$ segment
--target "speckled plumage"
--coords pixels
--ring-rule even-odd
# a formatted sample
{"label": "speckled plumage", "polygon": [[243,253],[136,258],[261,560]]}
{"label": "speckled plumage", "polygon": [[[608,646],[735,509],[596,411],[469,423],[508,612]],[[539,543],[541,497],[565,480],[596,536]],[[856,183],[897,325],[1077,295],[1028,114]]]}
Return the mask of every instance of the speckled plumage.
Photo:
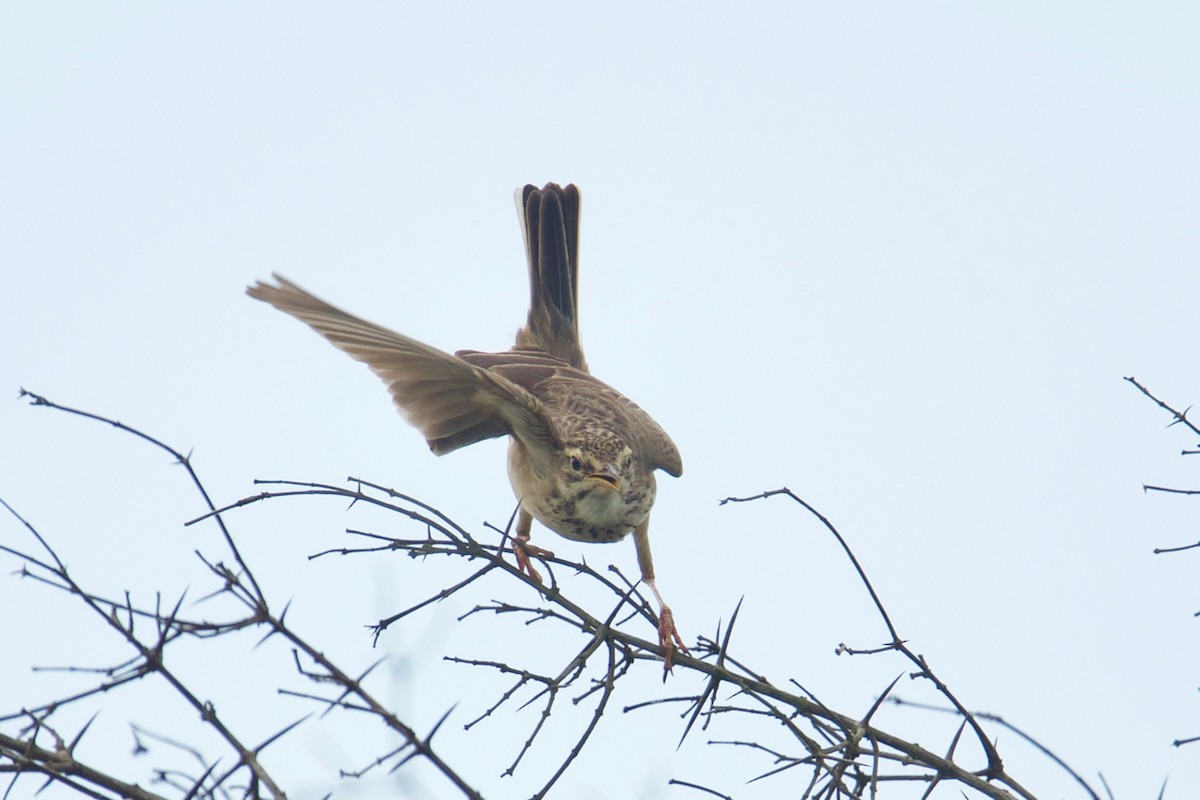
{"label": "speckled plumage", "polygon": [[[547,527],[565,537],[583,541],[610,542],[620,540],[647,518],[656,496],[655,468],[676,476],[683,470],[679,456],[668,436],[642,409],[606,384],[545,354],[514,351],[498,354],[460,351],[457,355],[469,363],[481,366],[526,389],[542,403],[548,417],[553,420],[561,452],[577,451],[593,460],[596,470],[562,475],[560,480],[552,480],[562,470],[545,461],[546,454],[534,452],[516,436],[510,443],[509,476],[524,508]],[[596,493],[607,489],[587,477],[611,464],[621,477],[620,503],[597,502]]]}
{"label": "speckled plumage", "polygon": [[659,635],[668,669],[673,645],[684,648],[668,608],[657,594],[647,532],[649,516],[656,494],[655,469],[678,477],[683,472],[680,454],[664,430],[635,403],[588,373],[578,332],[578,260],[579,192],[574,186],[547,185],[541,189],[527,185],[516,193],[529,264],[530,310],[513,348],[500,354],[465,350],[452,355],[337,309],[276,274],[276,285],[259,282],[247,292],[304,322],[344,352],[365,363],[385,381],[397,407],[425,437],[433,453],[441,455],[485,439],[510,435],[508,473],[521,505],[514,548],[521,568],[538,577],[528,557],[542,552],[528,544],[531,517],[570,540],[614,542],[634,531],[641,574],[661,604]]}

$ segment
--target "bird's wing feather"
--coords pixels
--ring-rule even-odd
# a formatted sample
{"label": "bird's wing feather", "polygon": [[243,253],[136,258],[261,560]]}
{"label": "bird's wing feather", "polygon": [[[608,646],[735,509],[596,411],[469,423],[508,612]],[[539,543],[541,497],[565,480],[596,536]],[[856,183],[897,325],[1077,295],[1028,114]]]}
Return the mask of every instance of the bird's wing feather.
{"label": "bird's wing feather", "polygon": [[683,470],[682,459],[677,447],[666,432],[652,420],[653,428],[646,432],[647,458],[652,467],[661,469],[673,477],[681,477]]}
{"label": "bird's wing feather", "polygon": [[654,419],[635,403],[615,389],[588,373],[574,368],[557,357],[535,350],[519,348],[500,353],[465,350],[455,353],[462,359],[498,375],[527,390],[540,400],[544,400],[552,407],[569,405],[563,398],[587,398],[591,414],[611,421],[616,427],[627,431],[651,468],[661,469],[675,477],[680,477],[683,468],[680,453],[667,433]]}
{"label": "bird's wing feather", "polygon": [[381,326],[363,320],[329,304],[276,274],[277,285],[260,282],[248,288],[246,293],[302,321],[348,355],[367,364],[386,383],[394,401],[407,420],[425,436],[432,451],[439,455],[482,440],[512,434],[527,445],[556,443],[559,437],[541,402],[533,394],[504,377]]}

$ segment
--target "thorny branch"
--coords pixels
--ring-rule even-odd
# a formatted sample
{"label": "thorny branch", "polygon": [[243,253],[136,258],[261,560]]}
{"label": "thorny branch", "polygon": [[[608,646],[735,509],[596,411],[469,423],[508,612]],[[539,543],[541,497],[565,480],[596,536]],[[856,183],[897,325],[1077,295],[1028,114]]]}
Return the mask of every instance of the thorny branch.
{"label": "thorny branch", "polygon": [[[476,712],[467,730],[507,707],[540,706],[541,713],[517,748],[506,774],[514,773],[545,734],[552,714],[568,694],[572,705],[591,704],[567,754],[549,767],[533,797],[545,797],[586,748],[629,673],[661,664],[654,610],[639,586],[611,567],[605,572],[555,556],[542,556],[549,582],[537,583],[504,558],[507,533],[477,537],[431,506],[387,487],[352,477],[345,486],[314,482],[258,481],[263,491],[219,508],[212,503],[186,457],[159,441],[125,425],[23,392],[36,406],[53,408],[112,425],[171,453],[184,467],[211,510],[188,524],[213,519],[232,563],[200,556],[222,593],[241,604],[242,616],[218,622],[184,617],[182,595],[174,604],[139,607],[131,598],[107,599],[77,583],[43,535],[5,503],[36,546],[0,545],[0,550],[23,561],[21,575],[76,596],[127,643],[133,655],[105,672],[95,687],[34,708],[0,714],[0,725],[23,725],[17,733],[0,735],[0,769],[17,779],[36,774],[94,798],[159,797],[75,759],[75,749],[87,726],[68,744],[50,726],[57,711],[152,677],[163,681],[196,710],[233,755],[200,758],[199,775],[159,777],[178,797],[285,797],[284,779],[263,768],[261,751],[312,718],[297,719],[260,744],[247,744],[167,663],[162,654],[183,639],[210,639],[249,630],[286,641],[298,675],[319,687],[311,692],[280,689],[329,711],[363,715],[385,723],[400,743],[360,769],[340,772],[349,781],[382,767],[394,771],[416,758],[430,763],[464,798],[482,797],[432,744],[433,737],[450,712],[423,735],[379,700],[367,687],[374,665],[358,675],[343,670],[275,611],[236,546],[225,519],[234,509],[289,497],[330,497],[395,513],[423,531],[412,538],[348,529],[346,533],[362,545],[331,548],[311,557],[402,552],[418,563],[438,559],[468,566],[468,573],[444,579],[444,587],[428,596],[409,598],[407,607],[373,624],[375,638],[442,599],[466,593],[488,574],[513,587],[533,587],[539,599],[535,604],[502,600],[476,603],[459,621],[489,615],[522,623],[558,626],[582,638],[556,669],[544,671],[502,660],[448,656],[447,662],[492,674],[508,683],[494,703]],[[873,717],[893,688],[889,686],[864,715],[836,712],[792,680],[799,692],[771,682],[731,653],[739,608],[713,638],[700,637],[693,655],[675,654],[676,682],[689,672],[703,679],[697,694],[632,700],[622,708],[627,714],[670,703],[685,707],[681,746],[699,721],[702,729],[740,718],[752,736],[725,741],[766,755],[775,765],[754,780],[779,779],[802,770],[796,786],[806,798],[874,797],[882,785],[896,780],[925,782],[928,793],[946,783],[992,798],[1035,797],[1008,773],[984,726],[988,718],[970,713],[920,656],[905,643],[847,542],[829,521],[789,489],[780,489],[734,502],[784,495],[814,514],[839,542],[884,621],[889,641],[877,652],[898,652],[916,667],[910,677],[930,681],[964,721],[984,756],[982,764],[969,764],[957,751],[963,728],[957,728],[943,756],[875,725]],[[581,587],[607,592],[611,599],[606,612],[596,615],[575,599]],[[679,778],[671,784],[720,798],[729,794]],[[842,645],[844,653],[867,653]]]}
{"label": "thorny branch", "polygon": [[[1168,427],[1180,424],[1184,425],[1195,434],[1200,435],[1200,429],[1186,418],[1190,408],[1180,411],[1158,398],[1133,377],[1126,377],[1125,380],[1133,385],[1144,395],[1153,401],[1160,407],[1170,413],[1172,420]],[[1185,495],[1200,495],[1200,489],[1179,489],[1147,484],[1142,484],[1143,491]],[[1200,547],[1200,541],[1195,543],[1166,547],[1158,547],[1153,550],[1154,554],[1176,553]],[[1180,455],[1193,455],[1200,451],[1183,449]]]}
{"label": "thorny branch", "polygon": [[[24,561],[23,574],[75,595],[134,650],[135,656],[120,668],[111,670],[121,684],[153,675],[159,677],[191,705],[237,757],[232,766],[218,773],[216,760],[184,787],[185,798],[226,796],[235,777],[244,781],[242,796],[285,798],[285,791],[262,765],[258,754],[292,726],[256,746],[246,745],[224,722],[212,704],[199,698],[165,661],[163,651],[183,637],[212,638],[247,628],[265,629],[264,638],[279,634],[320,669],[316,676],[342,687],[341,699],[353,698],[400,735],[410,756],[427,758],[466,798],[482,797],[431,748],[432,733],[424,738],[384,707],[357,681],[336,666],[273,613],[248,564],[242,559],[232,536],[185,455],[158,440],[124,424],[97,415],[63,406],[22,389],[20,396],[30,398],[32,405],[52,408],[105,423],[132,434],[170,453],[186,470],[217,523],[223,541],[238,568],[232,570],[220,561],[202,560],[223,587],[217,591],[229,595],[246,608],[246,616],[220,623],[182,618],[183,595],[169,610],[157,604],[153,610],[135,607],[129,597],[114,602],[79,586],[47,540],[6,502],[0,501],[34,539],[40,554],[0,543],[0,550]],[[10,787],[25,773],[39,773],[94,797],[128,796],[119,781],[99,782],[73,758],[74,745],[57,744],[50,758],[31,758],[31,754],[44,752],[37,747],[37,736],[44,730],[53,733],[48,720],[59,710],[94,693],[86,692],[27,710],[0,714],[0,723],[27,718],[31,721],[22,738],[25,749],[0,748],[0,770],[14,773]],[[147,636],[137,630],[136,621],[153,620],[153,635]],[[110,681],[95,691],[106,691],[116,684]]]}
{"label": "thorny branch", "polygon": [[[1188,419],[1187,414],[1191,410],[1191,406],[1181,411],[1157,397],[1134,377],[1124,378],[1144,395],[1170,414],[1173,420],[1166,427],[1182,424],[1193,434],[1200,435],[1200,428]],[[1182,495],[1200,495],[1200,489],[1182,489],[1143,484],[1143,491]],[[1157,547],[1152,550],[1154,554],[1172,554],[1200,548],[1200,541],[1193,543],[1173,546]],[[1183,738],[1177,738],[1172,742],[1175,747],[1200,742],[1200,735]],[[1180,454],[1185,456],[1200,454],[1200,449],[1183,449]],[[1193,615],[1200,618],[1200,610]]]}

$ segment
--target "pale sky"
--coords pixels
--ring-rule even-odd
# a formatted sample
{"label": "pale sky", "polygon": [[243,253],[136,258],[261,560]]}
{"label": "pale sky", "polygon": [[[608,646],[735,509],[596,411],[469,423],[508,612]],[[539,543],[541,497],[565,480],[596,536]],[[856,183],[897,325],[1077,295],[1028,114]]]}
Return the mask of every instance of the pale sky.
{"label": "pale sky", "polygon": [[[1172,739],[1200,734],[1200,652],[1194,554],[1154,556],[1151,549],[1196,541],[1196,501],[1141,493],[1142,482],[1200,488],[1200,473],[1178,451],[1197,445],[1121,378],[1132,374],[1179,408],[1199,402],[1200,12],[1193,3],[782,4],[526,4],[8,3],[0,5],[0,333],[0,496],[36,525],[83,581],[106,593],[198,597],[212,590],[192,551],[218,552],[215,530],[181,525],[203,510],[181,471],[159,452],[108,428],[20,403],[17,387],[129,423],[188,452],[218,504],[255,493],[254,478],[336,481],[359,475],[418,496],[474,529],[506,522],[513,505],[500,441],[437,458],[395,412],[379,380],[293,321],[243,295],[245,285],[276,270],[338,306],[442,348],[505,349],[524,317],[528,288],[511,192],[524,182],[575,182],[583,189],[581,324],[591,370],[638,402],[671,434],[685,459],[682,479],[661,478],[651,530],[659,581],[687,641],[712,633],[744,596],[734,647],[742,660],[781,683],[793,677],[841,712],[861,713],[905,666],[896,656],[836,657],[838,642],[874,647],[885,633],[846,561],[814,520],[784,501],[718,508],[720,498],[787,486],[826,514],[850,541],[902,633],[970,708],[1002,714],[1116,797],[1193,797],[1200,784],[1200,750],[1171,748]],[[468,735],[460,729],[509,685],[442,661],[443,654],[485,657],[497,639],[528,636],[530,661],[551,668],[567,652],[499,619],[453,622],[474,603],[511,590],[497,584],[472,601],[449,601],[371,646],[363,627],[462,575],[452,566],[386,556],[308,560],[310,553],[347,544],[344,528],[395,525],[325,501],[295,499],[236,512],[228,520],[268,592],[310,638],[352,668],[389,656],[380,692],[420,729],[459,703],[440,740],[486,797],[527,797],[586,719],[567,715],[515,778],[497,778],[536,722],[537,710],[502,711]],[[675,749],[683,723],[668,709],[621,715],[621,705],[701,691],[700,677],[679,673],[664,689],[650,665],[614,701],[598,737],[556,796],[692,798],[668,779],[703,781],[742,800],[800,793],[786,778],[742,785],[771,764],[704,742],[732,734],[716,728]],[[86,678],[29,672],[32,665],[108,665],[127,654],[76,603],[11,574],[21,563],[5,556],[0,584],[3,712],[66,692]],[[337,770],[360,768],[392,744],[375,729],[311,720],[269,762],[295,798],[455,795],[420,767],[389,781],[336,782]],[[190,650],[196,684],[255,739],[314,708],[273,694],[279,683],[303,690],[286,654],[246,641]],[[129,721],[205,742],[190,711],[151,683],[107,699],[81,754],[145,785],[153,762],[130,759]],[[1082,797],[1068,776],[1003,730],[995,731],[1010,773],[1041,797]],[[875,722],[938,751],[948,746],[953,724],[912,710],[884,709]],[[535,527],[534,543],[635,574],[634,544],[582,546]],[[29,546],[21,525],[1,518],[0,542]],[[899,695],[929,701],[928,687],[902,679]],[[10,797],[28,798],[41,782],[23,781]]]}

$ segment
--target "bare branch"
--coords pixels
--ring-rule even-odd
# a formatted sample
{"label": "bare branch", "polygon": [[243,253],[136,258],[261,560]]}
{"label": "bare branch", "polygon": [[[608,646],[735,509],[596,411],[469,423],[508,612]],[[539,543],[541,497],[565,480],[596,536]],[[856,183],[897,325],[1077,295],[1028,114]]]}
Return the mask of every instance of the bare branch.
{"label": "bare branch", "polygon": [[[488,591],[537,591],[534,604],[500,598],[478,601],[457,619],[462,625],[491,615],[488,625],[549,626],[577,639],[577,645],[558,652],[550,670],[502,659],[445,656],[454,669],[480,670],[504,682],[495,699],[475,711],[465,730],[497,718],[502,707],[541,709],[506,771],[542,770],[534,797],[547,797],[589,744],[631,673],[662,662],[655,611],[637,584],[613,568],[602,570],[554,556],[544,557],[551,582],[538,583],[506,559],[507,529],[490,528],[483,537],[470,533],[441,511],[405,494],[359,478],[350,478],[347,486],[284,480],[255,482],[271,488],[217,508],[209,500],[185,457],[157,440],[124,425],[25,393],[34,403],[114,425],[172,453],[185,466],[211,510],[187,524],[215,519],[230,562],[196,552],[215,586],[205,597],[229,597],[240,612],[230,619],[191,619],[182,614],[185,592],[156,596],[149,608],[129,596],[107,599],[79,584],[38,531],[10,508],[36,542],[37,557],[15,546],[0,545],[0,551],[22,560],[22,576],[76,597],[128,645],[133,655],[110,667],[67,667],[96,673],[97,685],[36,709],[0,715],[0,723],[33,718],[37,724],[0,751],[0,769],[45,775],[92,797],[156,797],[124,793],[123,783],[100,773],[83,779],[82,766],[67,758],[86,727],[70,743],[42,749],[34,740],[58,708],[97,699],[147,678],[165,682],[218,735],[226,751],[216,759],[180,743],[136,729],[137,742],[153,737],[191,753],[199,766],[198,776],[160,770],[160,779],[184,797],[227,797],[234,780],[244,782],[247,797],[285,797],[284,782],[266,770],[258,758],[266,747],[335,712],[381,722],[398,740],[360,769],[339,772],[348,781],[382,768],[392,772],[417,759],[430,765],[465,798],[483,798],[433,745],[434,736],[451,714],[447,710],[426,735],[381,702],[368,686],[379,661],[354,672],[342,668],[286,621],[287,607],[276,614],[236,547],[226,521],[234,510],[263,502],[333,499],[351,511],[366,505],[387,512],[420,529],[418,536],[395,536],[351,528],[345,534],[366,546],[329,547],[310,557],[365,557],[396,553],[414,568],[444,570],[443,588],[404,601],[403,609],[371,625],[375,639],[451,597],[478,596],[485,576],[492,576]],[[839,543],[882,619],[889,642],[875,649],[840,648],[846,654],[897,653],[914,667],[910,677],[926,679],[964,721],[946,732],[949,744],[940,754],[876,725],[875,715],[896,684],[877,695],[864,715],[847,714],[828,707],[793,679],[790,688],[774,684],[734,654],[733,632],[743,611],[741,601],[711,639],[700,637],[691,655],[675,654],[675,667],[705,679],[698,694],[635,700],[622,706],[625,714],[683,704],[681,744],[696,727],[706,730],[737,721],[754,735],[712,740],[713,744],[739,747],[770,758],[771,766],[754,780],[798,780],[794,788],[810,797],[874,795],[887,782],[921,781],[931,788],[951,781],[984,797],[1034,799],[1008,772],[983,724],[992,718],[970,713],[902,637],[847,541],[827,518],[785,487],[748,498],[727,498],[723,503],[786,496],[817,518]],[[256,630],[259,642],[286,641],[287,673],[312,683],[311,692],[280,687],[279,692],[314,704],[322,712],[283,723],[257,745],[247,744],[163,656],[181,641],[213,639]],[[543,744],[553,711],[584,710],[554,725],[576,726],[571,735],[552,737],[571,746],[554,764],[525,765],[526,755]],[[967,764],[959,745],[967,729],[984,755],[983,764]],[[696,783],[672,780],[673,784],[719,797],[729,796]],[[575,598],[600,593],[603,611],[595,612]],[[559,702],[572,691],[570,706]]]}

